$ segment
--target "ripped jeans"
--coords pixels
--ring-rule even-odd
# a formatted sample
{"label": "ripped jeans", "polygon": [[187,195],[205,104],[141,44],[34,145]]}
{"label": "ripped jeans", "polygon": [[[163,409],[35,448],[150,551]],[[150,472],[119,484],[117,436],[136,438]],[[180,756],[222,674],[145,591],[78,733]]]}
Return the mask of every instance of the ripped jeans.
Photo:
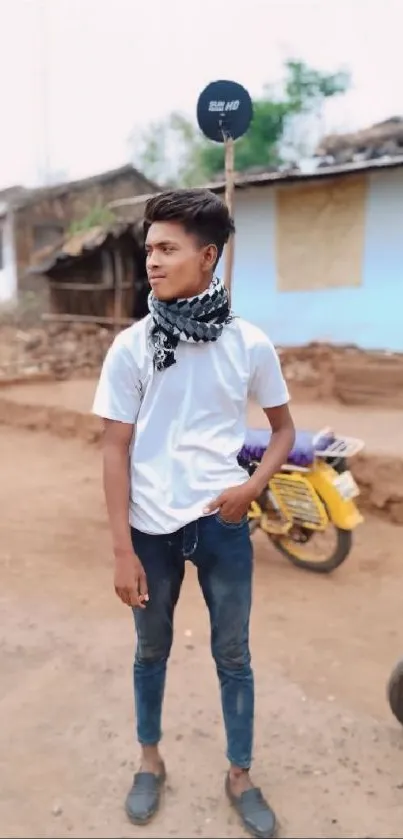
{"label": "ripped jeans", "polygon": [[211,631],[211,648],[220,684],[222,707],[227,740],[227,757],[232,764],[245,769],[249,768],[252,760],[254,709],[254,685],[249,646],[249,623],[251,604],[252,572],[252,549],[247,521],[237,524],[224,523],[214,514],[189,524],[172,535],[148,535],[132,528],[132,544],[146,572],[150,600],[145,609],[134,609],[137,643],[134,667],[134,683],[138,742],[143,745],[157,745],[161,738],[161,721],[167,664],[173,639],[173,618],[184,575],[186,557],[197,567],[199,583],[209,612]]}

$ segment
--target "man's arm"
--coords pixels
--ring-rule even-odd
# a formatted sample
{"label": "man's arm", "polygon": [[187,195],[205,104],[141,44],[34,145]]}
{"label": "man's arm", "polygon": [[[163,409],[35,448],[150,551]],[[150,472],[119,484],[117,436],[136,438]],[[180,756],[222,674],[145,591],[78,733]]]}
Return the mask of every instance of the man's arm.
{"label": "man's arm", "polygon": [[282,466],[286,462],[295,440],[295,430],[289,407],[289,392],[282,371],[279,357],[272,343],[266,336],[262,334],[254,349],[251,381],[250,382],[250,396],[255,399],[263,410],[271,426],[272,433],[269,445],[259,465],[248,483],[254,497],[258,497],[266,487],[269,480]]}
{"label": "man's arm", "polygon": [[276,407],[269,408],[265,408],[264,411],[271,425],[272,433],[269,445],[259,465],[248,482],[254,499],[258,497],[266,487],[268,482],[271,478],[282,466],[286,462],[295,440],[295,426],[287,403]]}
{"label": "man's arm", "polygon": [[125,604],[133,606],[143,606],[148,597],[146,580],[143,568],[132,547],[129,519],[130,479],[130,446],[141,400],[141,387],[139,373],[135,358],[125,342],[125,335],[120,333],[107,353],[94,399],[93,412],[102,418],[104,424],[103,447],[103,470],[104,490],[111,532],[115,562],[115,591]]}
{"label": "man's arm", "polygon": [[131,538],[129,520],[130,478],[130,467],[129,452],[134,426],[123,422],[104,420],[103,450],[103,474],[104,490],[112,538],[115,563],[115,592],[126,605],[143,607],[148,598],[147,582],[144,570],[133,549]]}
{"label": "man's arm", "polygon": [[253,474],[243,485],[227,489],[221,495],[208,505],[205,512],[214,512],[219,510],[221,516],[225,521],[234,522],[240,521],[247,511],[251,503],[263,492],[272,476],[277,472],[286,461],[295,439],[295,433],[294,424],[287,404],[264,409],[272,428],[272,433],[269,445],[259,465]]}
{"label": "man's arm", "polygon": [[250,503],[258,497],[266,487],[268,482],[286,461],[295,439],[294,425],[288,406],[289,394],[281,369],[280,361],[273,345],[262,332],[260,338],[253,350],[249,394],[264,410],[272,429],[272,433],[269,445],[259,465],[252,476],[242,486],[229,488],[207,506],[205,512],[213,512],[218,509],[223,519],[232,522],[240,521],[249,508]]}
{"label": "man's arm", "polygon": [[103,485],[112,537],[113,547],[115,554],[131,552],[132,548],[129,520],[130,475],[129,452],[134,426],[129,424],[105,419],[104,424],[104,430],[102,446],[103,454]]}

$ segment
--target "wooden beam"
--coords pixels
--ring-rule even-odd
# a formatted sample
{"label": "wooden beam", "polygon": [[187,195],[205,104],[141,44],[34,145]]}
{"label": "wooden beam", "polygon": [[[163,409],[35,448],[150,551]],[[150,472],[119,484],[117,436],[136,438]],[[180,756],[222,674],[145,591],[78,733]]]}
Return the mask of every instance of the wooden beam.
{"label": "wooden beam", "polygon": [[122,254],[117,246],[114,251],[115,277],[114,313],[114,322],[117,326],[122,319],[123,299],[123,291],[124,283]]}
{"label": "wooden beam", "polygon": [[122,317],[117,322],[114,317],[109,317],[90,315],[60,314],[44,313],[42,316],[42,320],[49,322],[68,323],[91,323],[103,325],[132,325],[136,320]]}
{"label": "wooden beam", "polygon": [[[232,138],[228,137],[225,141],[225,173],[226,181],[225,200],[230,215],[233,215],[234,178],[234,142]],[[231,235],[226,245],[225,250],[224,282],[229,294],[231,300],[231,293],[232,277],[234,257],[234,236]]]}
{"label": "wooden beam", "polygon": [[[76,282],[68,283],[65,282],[49,281],[49,287],[54,290],[87,291],[111,291],[114,285],[102,283],[80,283]],[[125,283],[120,287],[124,290],[132,288],[130,283]]]}
{"label": "wooden beam", "polygon": [[112,289],[114,285],[114,264],[113,255],[112,251],[108,248],[102,248],[101,252],[102,272],[102,285],[108,288],[108,289]]}

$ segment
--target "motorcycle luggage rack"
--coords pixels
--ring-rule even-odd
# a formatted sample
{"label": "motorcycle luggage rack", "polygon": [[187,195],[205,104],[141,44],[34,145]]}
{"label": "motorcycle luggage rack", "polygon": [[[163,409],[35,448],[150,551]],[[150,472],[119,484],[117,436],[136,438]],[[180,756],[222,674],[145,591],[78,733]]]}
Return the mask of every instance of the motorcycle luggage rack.
{"label": "motorcycle luggage rack", "polygon": [[[324,428],[314,436],[313,441],[315,457],[338,459],[338,460],[353,457],[363,450],[365,444],[361,439],[352,437],[333,435],[332,428]],[[325,448],[316,448],[322,439],[331,435],[334,437]]]}

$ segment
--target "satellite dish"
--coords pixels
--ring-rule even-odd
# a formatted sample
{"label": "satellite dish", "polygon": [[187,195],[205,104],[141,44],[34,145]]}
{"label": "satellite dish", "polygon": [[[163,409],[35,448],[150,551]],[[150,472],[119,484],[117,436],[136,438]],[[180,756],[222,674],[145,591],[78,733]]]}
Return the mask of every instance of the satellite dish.
{"label": "satellite dish", "polygon": [[207,138],[218,143],[223,143],[230,139],[235,140],[245,134],[249,127],[253,116],[253,107],[251,98],[247,90],[241,85],[233,81],[221,80],[210,83],[200,94],[197,105],[197,118],[200,129]]}
{"label": "satellite dish", "polygon": [[[247,90],[241,85],[233,81],[225,80],[218,80],[209,84],[200,94],[197,105],[197,120],[202,133],[210,140],[224,145],[225,171],[225,198],[228,209],[231,215],[233,211],[234,179],[234,141],[243,136],[247,131],[253,118],[253,107],[251,98]],[[233,236],[228,239],[225,249],[225,274],[224,281],[230,296],[234,250]]]}

